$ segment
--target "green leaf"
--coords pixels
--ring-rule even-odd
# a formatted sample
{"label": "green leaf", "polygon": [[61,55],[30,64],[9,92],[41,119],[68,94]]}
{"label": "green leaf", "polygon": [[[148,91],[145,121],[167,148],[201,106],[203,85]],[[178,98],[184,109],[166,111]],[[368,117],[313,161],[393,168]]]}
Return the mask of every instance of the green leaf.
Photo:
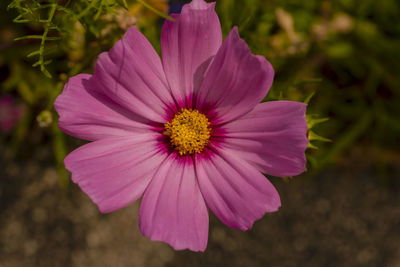
{"label": "green leaf", "polygon": [[26,36],[18,37],[13,40],[15,41],[30,39],[42,39],[42,35],[28,35]]}
{"label": "green leaf", "polygon": [[41,65],[41,71],[47,78],[51,79],[52,77],[52,76],[49,72],[44,66],[45,65]]}
{"label": "green leaf", "polygon": [[42,62],[38,61],[33,64],[32,66],[35,67],[40,66],[38,65],[42,66],[50,64],[52,61],[53,60],[49,60]]}
{"label": "green leaf", "polygon": [[308,148],[318,150],[319,148],[318,147],[314,145],[309,142],[308,146],[306,147]]}
{"label": "green leaf", "polygon": [[40,54],[40,50],[35,50],[37,51],[34,51],[28,54],[27,56],[28,58],[32,57],[36,55],[39,55]]}
{"label": "green leaf", "polygon": [[333,141],[329,139],[321,136],[317,134],[313,131],[309,131],[308,137],[310,141],[314,141],[315,140],[325,142],[331,142]]}
{"label": "green leaf", "polygon": [[306,104],[308,104],[313,96],[315,95],[315,91],[312,92],[312,93],[307,96],[303,102]]}
{"label": "green leaf", "polygon": [[308,114],[307,116],[306,114],[306,119],[308,127],[308,129],[312,129],[315,125],[328,121],[330,118],[327,117],[323,118],[317,118],[317,115],[313,114]]}

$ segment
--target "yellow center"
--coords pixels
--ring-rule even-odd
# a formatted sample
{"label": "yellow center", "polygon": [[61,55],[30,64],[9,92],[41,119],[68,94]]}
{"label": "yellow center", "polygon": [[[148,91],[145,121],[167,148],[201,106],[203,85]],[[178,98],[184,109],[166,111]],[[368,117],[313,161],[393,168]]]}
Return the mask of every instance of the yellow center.
{"label": "yellow center", "polygon": [[164,124],[165,128],[164,134],[170,137],[170,141],[173,147],[178,150],[180,155],[184,155],[198,153],[202,152],[204,148],[208,143],[210,136],[211,129],[210,127],[210,123],[205,115],[201,114],[198,110],[193,110],[183,109],[168,123]]}

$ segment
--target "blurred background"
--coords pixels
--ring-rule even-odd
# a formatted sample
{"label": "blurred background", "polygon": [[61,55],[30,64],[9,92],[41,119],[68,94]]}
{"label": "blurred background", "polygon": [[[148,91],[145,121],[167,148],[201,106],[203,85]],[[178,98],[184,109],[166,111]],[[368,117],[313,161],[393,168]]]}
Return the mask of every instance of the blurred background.
{"label": "blurred background", "polygon": [[281,195],[283,205],[279,212],[266,215],[247,232],[229,229],[211,215],[209,244],[206,252],[175,251],[165,244],[151,241],[141,236],[137,226],[137,203],[111,214],[100,214],[96,207],[76,185],[69,182],[69,173],[64,169],[63,160],[66,154],[84,143],[62,133],[57,127],[57,116],[52,105],[68,78],[81,72],[92,73],[98,54],[111,48],[131,25],[139,28],[159,52],[161,27],[168,13],[179,13],[185,1],[163,0],[61,0],[57,1],[27,0],[2,1],[0,7],[0,266],[261,266],[400,266],[400,14],[400,2],[396,0],[274,0],[218,0],[216,7],[225,37],[236,24],[242,37],[248,43],[253,53],[265,56],[274,66],[276,73],[275,82],[266,100],[286,99],[307,102],[310,146],[307,151],[308,172],[296,178],[270,178]]}

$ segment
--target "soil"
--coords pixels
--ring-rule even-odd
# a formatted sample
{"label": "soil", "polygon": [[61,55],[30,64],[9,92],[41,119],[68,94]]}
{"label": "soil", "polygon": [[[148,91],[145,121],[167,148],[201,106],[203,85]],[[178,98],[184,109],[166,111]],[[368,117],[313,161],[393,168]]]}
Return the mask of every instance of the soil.
{"label": "soil", "polygon": [[[164,243],[151,241],[140,234],[137,225],[138,202],[111,214],[102,215],[87,196],[72,183],[67,191],[58,186],[56,169],[48,162],[49,155],[42,151],[33,158],[20,162],[0,158],[0,267],[29,266],[51,267],[58,266],[113,266],[161,267],[190,266],[277,266],[281,267],[300,266],[377,266],[400,267],[400,184],[396,178],[389,184],[382,184],[376,174],[367,166],[347,165],[326,169],[315,177],[299,176],[287,183],[275,177],[271,179],[280,193],[283,207],[276,213],[268,214],[254,224],[253,229],[245,232],[228,228],[211,215],[208,247],[204,253],[195,253],[188,251],[175,251]],[[400,166],[393,166],[392,177],[400,177]]]}

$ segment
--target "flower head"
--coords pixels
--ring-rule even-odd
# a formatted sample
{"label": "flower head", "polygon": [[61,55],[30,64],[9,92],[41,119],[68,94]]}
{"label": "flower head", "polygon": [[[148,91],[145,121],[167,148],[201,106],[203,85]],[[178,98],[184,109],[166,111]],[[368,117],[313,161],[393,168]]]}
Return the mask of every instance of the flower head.
{"label": "flower head", "polygon": [[72,180],[80,186],[98,206],[101,212],[111,212],[126,206],[142,197],[139,213],[139,228],[143,234],[153,240],[160,240],[168,243],[176,249],[205,250],[208,237],[208,209],[214,212],[219,219],[230,227],[245,230],[251,228],[255,220],[259,219],[267,212],[275,212],[280,206],[280,198],[274,187],[262,173],[277,176],[291,176],[299,174],[305,170],[305,152],[308,142],[306,137],[305,104],[291,101],[276,101],[258,104],[266,95],[272,83],[274,72],[269,62],[262,56],[253,55],[235,27],[223,42],[219,20],[214,10],[215,3],[207,3],[202,0],[195,0],[183,7],[181,14],[173,14],[175,21],[166,21],[162,30],[162,61],[145,37],[134,28],[130,28],[123,39],[117,42],[111,50],[100,54],[93,75],[81,74],[71,78],[54,104],[60,116],[59,127],[67,133],[79,138],[93,141],[77,149],[66,157],[65,166],[72,174]]}
{"label": "flower head", "polygon": [[178,151],[180,155],[186,155],[190,154],[201,153],[204,149],[208,143],[210,136],[211,129],[209,128],[210,124],[206,116],[202,114],[197,110],[190,110],[184,109],[176,114],[172,120],[164,125],[165,129],[164,134],[170,137],[170,141],[169,139],[170,144],[174,149]]}

